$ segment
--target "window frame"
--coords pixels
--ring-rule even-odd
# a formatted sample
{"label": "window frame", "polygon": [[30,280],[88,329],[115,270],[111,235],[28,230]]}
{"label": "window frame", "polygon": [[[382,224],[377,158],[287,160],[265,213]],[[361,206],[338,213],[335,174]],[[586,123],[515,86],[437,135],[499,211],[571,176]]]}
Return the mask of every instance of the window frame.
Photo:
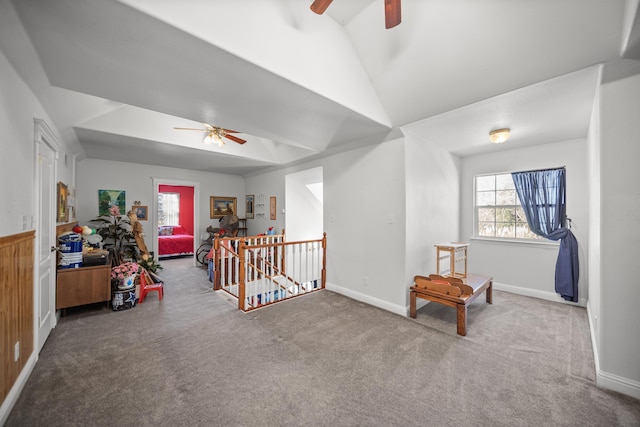
{"label": "window frame", "polygon": [[[496,236],[498,235],[488,236],[479,234],[480,228],[479,209],[483,207],[487,207],[495,209],[501,208],[518,209],[523,209],[513,184],[513,190],[515,193],[515,200],[518,204],[502,205],[498,204],[494,196],[494,204],[478,206],[477,202],[478,198],[478,178],[483,177],[496,177],[502,175],[511,175],[513,172],[491,172],[489,173],[481,173],[473,175],[473,200],[472,204],[473,214],[473,235],[472,240],[512,243],[519,243],[539,245],[552,245],[557,246],[559,242],[554,242],[537,235],[534,237],[517,237],[517,227],[514,231],[514,236],[506,237]],[[531,234],[529,226],[525,218],[524,223]],[[493,192],[503,191],[494,186]],[[516,225],[519,223],[516,219]]]}
{"label": "window frame", "polygon": [[[162,192],[158,194],[158,202],[157,200],[158,206],[157,225],[158,227],[163,226],[171,226],[180,225],[180,192]],[[160,198],[166,197],[168,195],[175,196],[177,200],[177,224],[164,224],[164,219],[165,217],[161,215],[161,210],[160,206],[165,204],[160,202]],[[163,222],[163,224],[160,223]]]}

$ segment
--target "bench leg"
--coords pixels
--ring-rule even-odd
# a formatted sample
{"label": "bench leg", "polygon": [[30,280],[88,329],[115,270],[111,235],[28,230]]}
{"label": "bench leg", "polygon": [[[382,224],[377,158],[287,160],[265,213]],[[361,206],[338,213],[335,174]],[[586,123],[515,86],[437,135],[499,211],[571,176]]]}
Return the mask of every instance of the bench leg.
{"label": "bench leg", "polygon": [[463,304],[457,304],[457,333],[462,336],[466,336],[466,330],[467,322],[466,318],[467,312],[467,306]]}
{"label": "bench leg", "polygon": [[416,318],[416,292],[414,291],[410,291],[410,317],[412,318]]}
{"label": "bench leg", "polygon": [[492,281],[490,281],[489,284],[488,288],[486,290],[486,302],[490,304],[492,304]]}

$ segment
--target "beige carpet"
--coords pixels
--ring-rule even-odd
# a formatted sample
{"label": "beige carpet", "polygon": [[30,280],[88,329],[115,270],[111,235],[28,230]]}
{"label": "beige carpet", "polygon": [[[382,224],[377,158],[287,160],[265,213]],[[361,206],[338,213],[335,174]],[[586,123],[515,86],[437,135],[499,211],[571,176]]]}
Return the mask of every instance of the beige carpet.
{"label": "beige carpet", "polygon": [[462,425],[487,426],[640,426],[640,401],[595,387],[593,361],[585,309],[494,291],[494,305],[487,305],[481,297],[469,307],[468,336],[456,335],[455,310],[432,303],[420,309],[416,320],[396,315],[325,290],[245,314],[235,308],[236,303],[222,292],[211,292],[205,269],[192,266],[190,260],[163,260],[166,296],[160,303],[154,293],[133,309],[116,313],[101,305],[72,310],[56,327],[44,347],[34,371],[9,418],[7,426],[287,426],[381,425],[386,426]]}

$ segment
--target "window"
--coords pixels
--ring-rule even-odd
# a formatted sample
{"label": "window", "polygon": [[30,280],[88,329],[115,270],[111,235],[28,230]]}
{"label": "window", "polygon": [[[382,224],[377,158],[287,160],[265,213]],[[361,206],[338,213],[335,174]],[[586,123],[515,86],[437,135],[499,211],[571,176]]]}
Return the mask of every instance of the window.
{"label": "window", "polygon": [[158,226],[169,225],[180,225],[180,193],[158,193]]}
{"label": "window", "polygon": [[475,236],[480,237],[486,237],[512,239],[531,239],[540,240],[541,237],[531,232],[514,185],[511,173],[504,174],[482,175],[475,177]]}

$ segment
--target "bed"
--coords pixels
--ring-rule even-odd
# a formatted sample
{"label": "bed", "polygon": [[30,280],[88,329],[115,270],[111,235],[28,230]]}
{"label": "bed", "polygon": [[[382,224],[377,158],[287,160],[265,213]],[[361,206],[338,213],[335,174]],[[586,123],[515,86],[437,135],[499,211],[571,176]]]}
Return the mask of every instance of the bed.
{"label": "bed", "polygon": [[192,255],[194,246],[194,236],[187,233],[183,226],[179,225],[172,226],[162,226],[158,227],[158,258],[166,257],[188,255]]}

